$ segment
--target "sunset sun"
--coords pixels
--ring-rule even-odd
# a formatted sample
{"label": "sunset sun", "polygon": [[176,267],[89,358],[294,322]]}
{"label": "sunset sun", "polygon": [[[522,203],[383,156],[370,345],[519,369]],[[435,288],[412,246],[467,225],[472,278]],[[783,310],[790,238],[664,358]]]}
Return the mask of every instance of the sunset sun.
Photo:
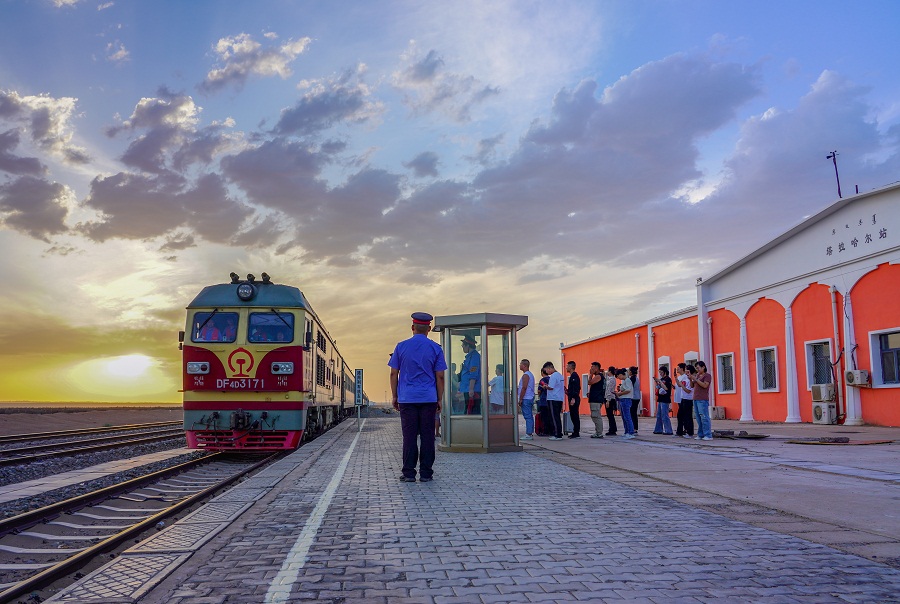
{"label": "sunset sun", "polygon": [[125,378],[142,376],[151,365],[151,359],[144,355],[136,354],[120,356],[106,361],[105,368],[106,372],[112,376]]}

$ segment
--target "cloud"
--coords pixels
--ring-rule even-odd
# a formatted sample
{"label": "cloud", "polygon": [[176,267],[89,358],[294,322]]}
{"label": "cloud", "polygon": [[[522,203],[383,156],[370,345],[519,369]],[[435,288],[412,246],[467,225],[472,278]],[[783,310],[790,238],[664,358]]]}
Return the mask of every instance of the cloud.
{"label": "cloud", "polygon": [[104,3],[98,4],[97,9],[98,11],[102,11],[112,7],[116,4],[113,2],[106,2]]}
{"label": "cloud", "polygon": [[68,230],[64,222],[68,213],[67,202],[73,195],[65,186],[32,176],[21,176],[15,180],[0,186],[0,214],[4,215],[3,222],[7,227],[17,230],[41,241],[49,242],[49,236],[62,233]]}
{"label": "cloud", "polygon": [[107,129],[107,134],[114,137],[123,132],[135,133],[140,132],[131,142],[121,158],[125,165],[147,172],[161,174],[166,171],[173,170],[180,172],[195,164],[210,164],[217,155],[239,144],[238,137],[227,134],[226,129],[234,125],[232,120],[197,129],[201,110],[190,96],[171,92],[163,87],[157,97],[140,99],[131,116],[120,124]]}
{"label": "cloud", "polygon": [[486,167],[495,162],[498,146],[503,142],[505,137],[502,133],[492,137],[482,139],[478,142],[475,154],[466,157],[466,159]]}
{"label": "cloud", "polygon": [[[291,75],[290,64],[305,51],[310,42],[310,38],[302,38],[298,40],[290,40],[281,45],[265,48],[248,34],[242,33],[236,36],[221,38],[214,47],[214,51],[218,58],[221,66],[210,70],[199,88],[205,93],[214,93],[227,87],[242,88],[250,76],[268,77],[277,76],[284,79]],[[272,40],[272,36],[266,35],[267,40]]]}
{"label": "cloud", "polygon": [[[664,211],[678,210],[683,202],[671,198],[672,192],[698,176],[696,142],[734,118],[738,107],[759,93],[758,73],[736,64],[710,62],[700,57],[675,55],[635,70],[602,91],[594,80],[585,80],[573,89],[562,89],[556,96],[549,121],[534,123],[507,159],[482,170],[468,183],[433,183],[396,202],[382,223],[369,226],[375,237],[369,255],[380,260],[459,271],[482,271],[494,266],[515,266],[542,254],[560,260],[603,263],[615,262],[638,263],[660,255],[677,257],[691,251],[668,233]],[[647,221],[659,224],[661,236],[635,237]],[[413,227],[425,223],[427,229]]]}
{"label": "cloud", "polygon": [[500,93],[498,88],[483,84],[473,76],[447,72],[444,68],[444,60],[433,48],[423,57],[418,56],[414,41],[401,58],[405,65],[392,75],[392,84],[404,94],[404,103],[415,113],[427,113],[440,112],[458,122],[469,122],[472,118],[471,113],[474,107]]}
{"label": "cloud", "polygon": [[[863,192],[895,181],[900,170],[900,141],[888,131],[882,133],[872,105],[866,99],[869,90],[832,71],[823,71],[794,109],[774,107],[745,121],[741,126],[740,137],[734,151],[725,163],[724,177],[718,187],[695,208],[711,221],[729,227],[712,229],[708,234],[710,245],[722,245],[726,251],[747,252],[818,210],[837,197],[834,166],[825,156],[835,149],[839,151],[838,163],[844,197],[852,194],[857,183]],[[747,224],[755,224],[754,230],[741,227]]]}
{"label": "cloud", "polygon": [[300,84],[300,88],[306,90],[302,98],[293,106],[282,111],[279,120],[274,129],[277,134],[284,135],[309,136],[343,122],[360,123],[368,121],[380,114],[383,110],[383,104],[372,99],[372,92],[362,79],[366,69],[364,65],[358,65],[355,69],[346,71],[335,77],[318,80],[305,80]]}
{"label": "cloud", "polygon": [[0,134],[0,170],[16,175],[23,175],[27,174],[35,176],[45,174],[46,168],[37,158],[31,157],[19,157],[10,152],[19,145],[20,135],[19,130],[13,129]]}
{"label": "cloud", "polygon": [[196,247],[195,239],[191,234],[182,232],[165,237],[166,242],[158,249],[163,252],[172,251],[179,251],[193,247]]}
{"label": "cloud", "polygon": [[152,176],[120,172],[108,177],[97,176],[92,182],[90,193],[84,202],[84,207],[100,212],[101,219],[78,224],[76,229],[94,241],[101,242],[114,238],[131,239],[148,239],[168,235],[184,242],[171,232],[183,226],[209,241],[225,243],[238,233],[243,222],[253,211],[247,206],[229,195],[219,175],[205,174],[192,183],[170,175]]}
{"label": "cloud", "polygon": [[114,42],[108,43],[106,47],[106,57],[108,61],[116,63],[123,63],[130,60],[130,54],[121,41],[117,40]]}
{"label": "cloud", "polygon": [[86,164],[91,160],[84,149],[71,143],[72,135],[71,121],[74,113],[77,99],[70,97],[53,98],[48,95],[30,96],[21,96],[15,91],[0,91],[0,118],[18,125],[21,131],[29,133],[31,141],[38,147],[67,163],[75,165]]}
{"label": "cloud", "polygon": [[408,162],[404,162],[403,166],[414,171],[415,177],[438,177],[438,171],[437,169],[438,157],[436,153],[430,151],[426,151],[419,154]]}

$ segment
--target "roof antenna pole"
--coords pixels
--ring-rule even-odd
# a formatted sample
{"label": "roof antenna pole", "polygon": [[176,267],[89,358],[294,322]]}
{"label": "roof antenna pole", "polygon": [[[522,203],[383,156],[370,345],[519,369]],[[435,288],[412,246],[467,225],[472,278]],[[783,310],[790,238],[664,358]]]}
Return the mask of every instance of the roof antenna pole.
{"label": "roof antenna pole", "polygon": [[834,164],[837,183],[837,186],[839,198],[842,198],[839,178],[837,165],[836,158],[838,154],[836,150],[827,155],[825,159],[832,159]]}

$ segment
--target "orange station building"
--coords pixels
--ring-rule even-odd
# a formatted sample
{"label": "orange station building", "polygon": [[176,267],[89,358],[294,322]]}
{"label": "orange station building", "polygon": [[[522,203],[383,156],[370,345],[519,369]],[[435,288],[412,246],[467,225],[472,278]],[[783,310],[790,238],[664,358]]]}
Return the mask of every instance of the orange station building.
{"label": "orange station building", "polygon": [[893,185],[837,201],[737,262],[697,283],[697,305],[597,337],[561,346],[564,361],[575,360],[580,370],[596,360],[604,366],[638,366],[642,393],[642,415],[655,415],[656,404],[652,378],[660,365],[673,369],[678,363],[704,360],[715,378],[711,392],[711,416],[745,421],[804,422],[900,426],[900,184]]}

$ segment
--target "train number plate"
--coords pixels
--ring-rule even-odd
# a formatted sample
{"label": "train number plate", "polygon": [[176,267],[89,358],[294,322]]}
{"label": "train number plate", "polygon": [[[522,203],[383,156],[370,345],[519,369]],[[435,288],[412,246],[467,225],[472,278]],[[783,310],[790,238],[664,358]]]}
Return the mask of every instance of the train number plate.
{"label": "train number plate", "polygon": [[265,379],[261,378],[234,378],[230,379],[216,379],[216,389],[221,390],[261,390],[265,388]]}

